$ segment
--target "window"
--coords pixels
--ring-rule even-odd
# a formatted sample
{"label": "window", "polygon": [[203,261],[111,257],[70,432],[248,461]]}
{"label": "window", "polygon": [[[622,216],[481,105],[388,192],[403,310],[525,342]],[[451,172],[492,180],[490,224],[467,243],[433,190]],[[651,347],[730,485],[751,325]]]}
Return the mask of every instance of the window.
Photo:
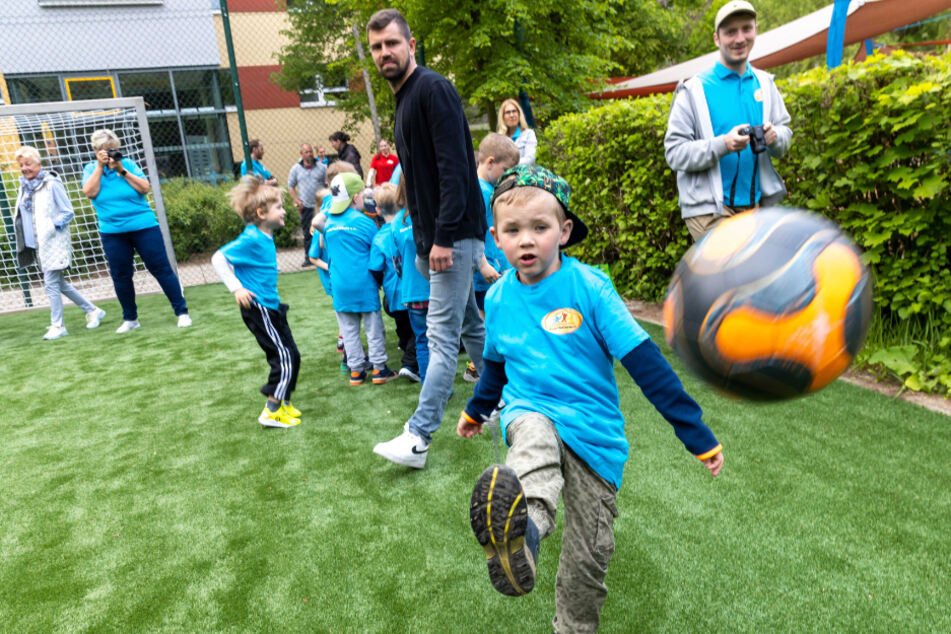
{"label": "window", "polygon": [[325,76],[317,75],[314,80],[313,88],[305,89],[300,90],[301,107],[309,107],[332,106],[336,104],[333,98],[334,93],[341,93],[349,90],[347,80],[342,72],[327,72]]}
{"label": "window", "polygon": [[168,71],[163,70],[159,71],[120,73],[117,76],[121,92],[123,97],[139,96],[143,97],[146,109],[149,113],[155,112],[168,111],[174,112],[175,105]]}
{"label": "window", "polygon": [[98,77],[75,77],[65,78],[64,81],[68,101],[73,101],[89,99],[116,98],[115,82],[111,76],[100,76]]}
{"label": "window", "polygon": [[45,7],[104,6],[162,5],[165,0],[37,0],[39,7]]}
{"label": "window", "polygon": [[54,76],[5,78],[10,95],[11,104],[33,103],[55,101],[63,101],[63,96],[59,78]]}

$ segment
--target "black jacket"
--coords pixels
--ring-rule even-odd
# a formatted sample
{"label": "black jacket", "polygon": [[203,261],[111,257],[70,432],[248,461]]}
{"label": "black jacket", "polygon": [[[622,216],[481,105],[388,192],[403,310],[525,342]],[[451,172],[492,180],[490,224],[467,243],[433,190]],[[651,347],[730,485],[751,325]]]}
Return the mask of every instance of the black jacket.
{"label": "black jacket", "polygon": [[451,248],[454,242],[468,238],[484,240],[487,229],[485,210],[477,175],[472,140],[459,95],[452,84],[439,74],[418,66],[396,95],[395,144],[404,174],[408,209],[413,223],[414,238],[418,255],[427,258],[433,244]]}
{"label": "black jacket", "polygon": [[346,161],[352,164],[362,180],[364,177],[360,162],[361,157],[357,149],[351,144],[347,144],[339,151],[338,156],[339,160]]}

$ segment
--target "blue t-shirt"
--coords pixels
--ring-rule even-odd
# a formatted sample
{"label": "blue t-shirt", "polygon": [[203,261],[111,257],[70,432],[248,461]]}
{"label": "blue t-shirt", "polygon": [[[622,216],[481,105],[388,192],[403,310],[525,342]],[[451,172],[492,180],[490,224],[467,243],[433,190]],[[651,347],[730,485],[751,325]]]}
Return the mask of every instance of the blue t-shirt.
{"label": "blue t-shirt", "polygon": [[400,292],[400,280],[394,261],[399,256],[393,234],[394,225],[390,222],[382,226],[372,240],[368,270],[383,272],[383,280],[382,287],[390,312],[406,310],[402,303]]}
{"label": "blue t-shirt", "polygon": [[[252,166],[253,174],[261,176],[265,180],[273,178],[272,174],[269,171],[262,163],[252,158]],[[242,160],[241,165],[240,172],[242,176],[247,175],[247,163]]]}
{"label": "blue t-shirt", "polygon": [[273,238],[252,224],[247,224],[238,238],[219,249],[233,267],[236,276],[244,288],[255,294],[257,303],[274,310],[279,310],[280,302],[277,286],[278,274],[276,249]]}
{"label": "blue t-shirt", "polygon": [[[491,266],[501,273],[505,272],[510,266],[503,252],[498,247],[488,228],[485,237],[484,255]],[[487,227],[491,228],[493,224],[493,215],[490,202],[494,190],[494,186],[480,178],[479,183],[483,198],[487,223]],[[474,287],[477,292],[487,291],[490,286],[480,272],[476,271],[474,275]]]}
{"label": "blue t-shirt", "polygon": [[[699,75],[710,114],[714,135],[718,136],[728,133],[736,126],[745,123],[753,126],[763,124],[763,98],[760,85],[749,63],[743,77],[725,67],[718,60],[713,67]],[[724,203],[728,205],[752,205],[761,198],[759,176],[753,184],[754,165],[757,159],[748,145],[742,152],[731,152],[719,159],[724,196]],[[730,197],[734,176],[736,176],[735,196],[731,204]],[[754,200],[750,201],[751,183],[754,188]]]}
{"label": "blue t-shirt", "polygon": [[506,405],[502,413],[503,431],[517,417],[528,412],[540,413],[552,420],[562,440],[599,476],[619,487],[628,451],[612,359],[622,358],[647,339],[649,335],[637,324],[605,273],[563,255],[561,268],[535,285],[526,285],[519,281],[516,270],[509,270],[489,289],[485,301],[485,359],[504,363],[507,382],[502,392]]}
{"label": "blue t-shirt", "polygon": [[[312,238],[308,253],[308,257],[325,261],[329,267],[330,258],[325,248],[321,248],[319,239],[322,234],[315,232]],[[326,294],[332,297],[332,287],[331,278],[329,272],[317,267],[317,273]],[[317,213],[326,212],[329,208],[333,197],[329,194],[322,199],[321,206]]]}
{"label": "blue t-shirt", "polygon": [[[103,233],[124,233],[158,226],[158,221],[144,194],[138,192],[116,171],[104,166],[100,181],[100,189],[98,195],[91,199],[99,221],[99,230]],[[124,157],[121,161],[124,168],[135,176],[146,178],[145,172],[133,161]],[[96,162],[90,162],[84,166],[82,180],[84,186],[96,169]]]}
{"label": "blue t-shirt", "polygon": [[325,247],[330,256],[330,275],[333,285],[333,305],[335,311],[357,313],[379,311],[381,307],[379,294],[376,283],[369,270],[368,266],[373,238],[377,232],[376,224],[363,213],[350,207],[340,215],[329,215],[324,231]]}
{"label": "blue t-shirt", "polygon": [[400,178],[402,174],[402,165],[401,163],[396,166],[394,171],[389,180],[389,182],[395,185],[399,185]]}
{"label": "blue t-shirt", "polygon": [[402,262],[401,301],[406,304],[429,301],[430,293],[429,281],[416,269],[416,246],[413,237],[412,221],[406,208],[398,212],[391,223],[393,227],[393,236]]}

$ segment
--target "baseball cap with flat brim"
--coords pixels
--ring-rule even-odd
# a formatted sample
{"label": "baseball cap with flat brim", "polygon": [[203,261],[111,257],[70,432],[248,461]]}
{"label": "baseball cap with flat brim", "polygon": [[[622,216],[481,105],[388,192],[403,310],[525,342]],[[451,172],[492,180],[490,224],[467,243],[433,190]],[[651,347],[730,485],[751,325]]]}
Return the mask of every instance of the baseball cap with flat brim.
{"label": "baseball cap with flat brim", "polygon": [[570,185],[563,179],[545,168],[538,166],[519,165],[505,171],[502,175],[491,199],[492,207],[500,195],[517,187],[535,187],[551,193],[558,201],[564,210],[566,218],[572,220],[572,229],[567,242],[560,248],[566,248],[584,240],[588,234],[588,227],[570,208]]}
{"label": "baseball cap with flat brim", "polygon": [[734,15],[743,14],[750,15],[755,19],[757,14],[755,9],[751,3],[745,0],[732,0],[721,7],[716,15],[714,27],[714,32],[718,31],[722,23],[728,18]]}
{"label": "baseball cap with flat brim", "polygon": [[327,212],[333,215],[338,215],[347,210],[350,206],[354,197],[363,191],[365,185],[362,180],[358,175],[351,173],[341,173],[334,177],[330,183],[331,197],[331,204]]}

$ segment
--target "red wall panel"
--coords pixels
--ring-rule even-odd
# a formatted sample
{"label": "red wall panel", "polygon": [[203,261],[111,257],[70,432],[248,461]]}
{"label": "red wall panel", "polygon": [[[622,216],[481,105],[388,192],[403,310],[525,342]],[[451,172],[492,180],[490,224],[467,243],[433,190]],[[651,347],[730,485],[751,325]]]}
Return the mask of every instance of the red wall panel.
{"label": "red wall panel", "polygon": [[227,0],[227,5],[230,12],[261,12],[286,11],[286,4],[285,0]]}
{"label": "red wall panel", "polygon": [[280,65],[267,65],[265,66],[238,66],[238,73],[241,90],[243,106],[248,110],[256,110],[300,106],[300,99],[298,93],[285,91],[269,80],[270,75],[281,69]]}

